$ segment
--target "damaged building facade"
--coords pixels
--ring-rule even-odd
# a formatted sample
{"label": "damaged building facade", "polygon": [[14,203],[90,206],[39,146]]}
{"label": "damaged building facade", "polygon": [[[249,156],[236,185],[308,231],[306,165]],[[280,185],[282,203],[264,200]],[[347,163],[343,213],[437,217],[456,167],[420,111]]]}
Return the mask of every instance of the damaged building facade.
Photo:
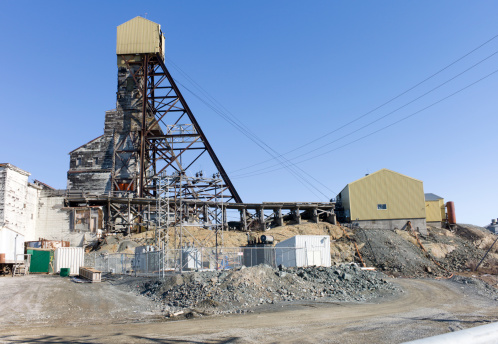
{"label": "damaged building facade", "polygon": [[35,241],[41,238],[48,240],[60,240],[69,241],[72,246],[81,246],[96,238],[103,228],[103,210],[99,207],[66,207],[65,203],[66,197],[66,190],[57,190],[37,180],[32,183],[28,181],[30,173],[8,163],[2,163],[0,167],[0,228],[5,228],[22,236],[25,241]]}

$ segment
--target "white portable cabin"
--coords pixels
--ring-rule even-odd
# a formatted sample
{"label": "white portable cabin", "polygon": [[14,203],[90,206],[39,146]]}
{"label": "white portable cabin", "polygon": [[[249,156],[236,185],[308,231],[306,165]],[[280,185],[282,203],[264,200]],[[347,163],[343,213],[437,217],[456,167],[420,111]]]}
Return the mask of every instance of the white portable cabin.
{"label": "white portable cabin", "polygon": [[275,245],[276,264],[286,267],[322,266],[327,267],[331,267],[330,244],[330,236],[314,235],[298,235],[281,242]]}

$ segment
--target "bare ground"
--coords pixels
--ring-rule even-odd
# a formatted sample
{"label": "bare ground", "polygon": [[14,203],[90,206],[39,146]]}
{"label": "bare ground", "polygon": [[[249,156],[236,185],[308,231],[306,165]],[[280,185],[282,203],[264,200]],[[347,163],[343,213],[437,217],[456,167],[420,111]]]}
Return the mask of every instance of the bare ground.
{"label": "bare ground", "polygon": [[196,318],[188,320],[166,321],[156,304],[144,297],[127,292],[117,286],[106,282],[98,284],[77,284],[61,277],[33,275],[25,278],[0,278],[0,342],[75,343],[238,343],[302,342],[325,343],[397,343],[498,321],[498,302],[495,295],[482,294],[482,286],[467,280],[392,279],[405,290],[400,296],[381,298],[369,303],[352,303],[308,302],[273,305],[251,314]]}

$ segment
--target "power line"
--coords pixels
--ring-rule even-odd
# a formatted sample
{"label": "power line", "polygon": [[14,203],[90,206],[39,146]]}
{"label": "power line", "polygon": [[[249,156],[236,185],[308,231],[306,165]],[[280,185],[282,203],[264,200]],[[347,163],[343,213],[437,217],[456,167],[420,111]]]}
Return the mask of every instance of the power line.
{"label": "power line", "polygon": [[[470,51],[441,69],[404,91],[387,101],[373,109],[360,116],[333,130],[321,136],[293,149],[281,155],[287,155],[293,152],[310,145],[352,124],[372,113],[387,105],[421,85],[449,68],[473,53],[489,43],[498,37],[498,35],[496,35],[486,41]],[[263,164],[274,159],[268,159],[261,162],[250,165],[236,170],[230,171],[231,173],[239,171]]]}
{"label": "power line", "polygon": [[[271,156],[276,156],[267,149],[274,150],[257,137],[257,136],[241,126],[221,111],[203,99],[198,95],[180,82],[176,80],[176,82],[197,98],[212,110],[219,115],[228,122],[241,132],[247,137]],[[284,157],[280,159],[282,160],[278,159],[279,163],[285,168],[302,184],[316,196],[320,198],[310,187],[314,189],[324,196],[327,200],[329,197],[318,188],[299,172],[295,170],[297,169],[306,174],[319,183],[328,189],[329,188],[325,185],[300,168],[287,161]],[[329,189],[332,193],[334,191]],[[268,147],[268,149],[264,147]]]}
{"label": "power line", "polygon": [[[323,195],[328,198],[321,190],[317,188],[305,177],[300,173],[303,173],[333,193],[336,193],[326,185],[301,168],[293,164],[267,144],[255,134],[242,122],[212,96],[201,86],[168,57],[166,57],[173,67],[179,71],[183,75],[199,90],[212,101],[214,105],[209,104],[199,96],[178,81],[177,82],[188,91],[195,96],[210,108],[247,137],[261,148],[268,154],[285,166],[297,179],[301,178],[301,179]],[[257,143],[259,142],[270,150],[276,154],[270,152],[259,144]],[[300,171],[296,171],[297,168]]]}
{"label": "power line", "polygon": [[[392,123],[370,133],[340,146],[335,148],[300,161],[294,163],[299,164],[322,156],[345,147],[375,134],[399,123],[430,108],[459,93],[467,89],[489,77],[493,75],[498,72],[498,69],[472,83],[447,96],[419,110]],[[234,176],[233,178],[238,178],[251,177],[257,175],[265,174],[279,170],[279,168],[255,174],[249,175]]]}
{"label": "power line", "polygon": [[[289,159],[289,161],[292,161],[309,154],[322,149],[327,146],[339,141],[346,137],[347,137],[374,124],[398,111],[404,108],[438,89],[445,85],[479,65],[497,54],[498,54],[498,51],[495,52],[476,63],[468,68],[449,79],[433,88],[407,103],[384,115],[370,122],[355,130],[323,145],[317,148],[311,150]],[[250,174],[272,168],[278,165],[275,164],[264,168],[250,172],[246,173]],[[243,174],[238,176],[239,177],[245,174]],[[243,170],[239,169],[238,171]]]}

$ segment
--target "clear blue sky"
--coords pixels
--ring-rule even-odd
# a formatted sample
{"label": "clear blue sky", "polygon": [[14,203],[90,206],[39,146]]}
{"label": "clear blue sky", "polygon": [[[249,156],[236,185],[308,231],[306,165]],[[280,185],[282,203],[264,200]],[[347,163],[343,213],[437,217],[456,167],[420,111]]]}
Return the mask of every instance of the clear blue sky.
{"label": "clear blue sky", "polygon": [[[65,188],[70,151],[103,133],[104,111],[114,108],[117,76],[115,52],[116,26],[140,14],[160,24],[166,36],[167,65],[176,80],[193,90],[192,84],[168,61],[172,61],[269,146],[283,154],[331,132],[325,137],[286,156],[290,158],[318,149],[293,161],[334,150],[298,165],[324,186],[307,176],[325,195],[302,185],[285,169],[263,174],[255,171],[275,164],[271,162],[237,171],[270,158],[266,153],[185,89],[183,94],[244,201],[323,201],[335,196],[348,183],[384,167],[424,181],[425,190],[455,202],[458,222],[484,225],[498,215],[497,198],[498,72],[445,100],[437,102],[498,69],[498,53],[479,63],[498,50],[498,37],[404,95],[351,124],[346,124],[376,108],[442,69],[498,34],[498,1],[145,1],[4,1],[0,3],[0,20],[2,81],[0,85],[1,109],[0,162],[9,162],[32,173],[32,177],[58,188]],[[345,146],[349,143],[429,106],[429,108],[383,130]],[[476,64],[464,74],[447,81]],[[425,96],[420,96],[447,82]]]}

